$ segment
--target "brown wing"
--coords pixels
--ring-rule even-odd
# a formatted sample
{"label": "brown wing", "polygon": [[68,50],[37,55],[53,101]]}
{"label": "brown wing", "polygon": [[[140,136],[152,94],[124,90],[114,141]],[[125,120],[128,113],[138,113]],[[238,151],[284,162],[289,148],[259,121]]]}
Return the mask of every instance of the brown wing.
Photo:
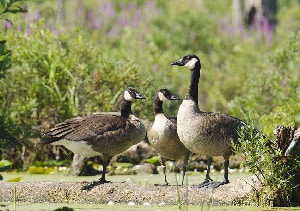
{"label": "brown wing", "polygon": [[205,114],[207,121],[207,125],[206,130],[207,128],[207,133],[215,134],[215,131],[219,131],[219,135],[226,137],[231,137],[235,140],[237,140],[239,136],[237,131],[241,126],[245,124],[243,121],[237,118],[223,114],[211,112],[205,112]]}
{"label": "brown wing", "polygon": [[66,139],[74,141],[87,140],[91,140],[96,138],[97,136],[102,135],[106,132],[117,130],[121,128],[125,128],[126,121],[121,121],[123,117],[116,115],[110,114],[98,113],[85,117],[77,117],[70,119],[58,124],[48,132],[43,135],[41,141],[42,144],[48,144],[57,141],[61,139]]}

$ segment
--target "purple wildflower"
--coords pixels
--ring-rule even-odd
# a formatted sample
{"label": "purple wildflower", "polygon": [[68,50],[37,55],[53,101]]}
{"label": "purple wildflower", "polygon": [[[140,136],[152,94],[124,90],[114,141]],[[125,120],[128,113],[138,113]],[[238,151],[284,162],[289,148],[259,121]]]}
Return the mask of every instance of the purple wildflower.
{"label": "purple wildflower", "polygon": [[108,2],[106,5],[105,11],[106,9],[106,14],[107,18],[112,18],[114,16],[115,12],[113,6],[111,2]]}
{"label": "purple wildflower", "polygon": [[264,17],[262,21],[263,29],[264,29],[264,33],[266,41],[268,44],[272,42],[272,39],[274,28],[270,23],[268,19]]}
{"label": "purple wildflower", "polygon": [[286,88],[287,87],[287,83],[285,79],[282,79],[281,83],[282,87]]}
{"label": "purple wildflower", "polygon": [[40,18],[40,10],[37,10],[35,16],[35,20],[37,20],[37,22]]}
{"label": "purple wildflower", "polygon": [[25,30],[25,32],[29,37],[31,35],[31,31],[30,27],[27,26]]}
{"label": "purple wildflower", "polygon": [[12,25],[11,22],[4,20],[4,30],[6,31],[10,29],[11,27],[12,29]]}
{"label": "purple wildflower", "polygon": [[133,21],[133,25],[136,26],[139,24],[141,17],[141,11],[137,9],[135,12],[134,20]]}

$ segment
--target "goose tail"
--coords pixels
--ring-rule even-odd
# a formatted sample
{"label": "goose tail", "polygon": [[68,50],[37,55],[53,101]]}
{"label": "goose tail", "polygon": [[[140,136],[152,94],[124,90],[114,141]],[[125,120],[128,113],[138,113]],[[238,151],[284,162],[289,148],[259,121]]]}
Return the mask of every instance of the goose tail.
{"label": "goose tail", "polygon": [[57,141],[61,139],[61,138],[53,136],[52,132],[50,131],[42,135],[40,142],[40,143],[44,145],[49,144],[50,144]]}

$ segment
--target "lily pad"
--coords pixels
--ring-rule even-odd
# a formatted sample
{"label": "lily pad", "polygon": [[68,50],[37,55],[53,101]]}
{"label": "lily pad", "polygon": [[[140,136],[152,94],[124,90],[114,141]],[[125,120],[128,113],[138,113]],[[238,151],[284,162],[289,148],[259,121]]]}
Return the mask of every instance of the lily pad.
{"label": "lily pad", "polygon": [[17,177],[15,178],[13,178],[6,181],[8,182],[20,182],[22,178],[23,177]]}
{"label": "lily pad", "polygon": [[52,168],[47,168],[38,166],[40,167],[32,166],[30,166],[28,170],[29,173],[32,174],[49,174],[55,170]]}

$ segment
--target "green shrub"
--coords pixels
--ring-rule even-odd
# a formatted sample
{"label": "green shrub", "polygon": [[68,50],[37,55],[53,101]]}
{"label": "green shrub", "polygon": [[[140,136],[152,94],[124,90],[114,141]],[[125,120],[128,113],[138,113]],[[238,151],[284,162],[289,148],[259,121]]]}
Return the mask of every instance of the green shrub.
{"label": "green shrub", "polygon": [[[143,93],[147,88],[149,81],[142,77],[135,62],[129,62],[116,54],[105,55],[97,45],[97,44],[84,38],[78,33],[71,36],[56,36],[49,31],[43,29],[43,23],[41,22],[37,25],[32,25],[31,30],[32,34],[29,36],[22,33],[8,32],[6,36],[12,51],[12,67],[7,73],[5,78],[1,79],[0,88],[1,88],[0,95],[3,98],[2,105],[5,109],[5,113],[14,124],[18,125],[20,135],[16,134],[14,138],[20,141],[24,138],[21,134],[30,134],[31,138],[36,137],[40,137],[42,128],[36,127],[39,126],[49,129],[49,124],[57,123],[71,117],[81,114],[86,114],[98,111],[119,111],[118,102],[118,98],[122,91],[128,86],[134,86]],[[134,109],[136,114],[141,113],[141,109]]]}
{"label": "green shrub", "polygon": [[241,111],[245,113],[252,112],[252,119],[264,125],[264,130],[267,135],[271,135],[276,124],[280,124],[292,126],[299,124],[299,122],[296,122],[296,118],[300,113],[300,98],[299,96],[300,88],[298,80],[300,76],[300,74],[297,68],[300,64],[300,56],[299,52],[300,42],[300,32],[292,34],[281,46],[276,49],[272,55],[259,66],[260,72],[249,75],[244,84],[248,91],[242,96],[236,96],[230,104],[232,112],[238,115]]}
{"label": "green shrub", "polygon": [[282,148],[287,143],[279,145],[281,140],[271,139],[264,134],[253,127],[254,123],[248,118],[249,125],[244,126],[240,131],[240,142],[232,144],[234,150],[243,157],[251,172],[254,173],[262,185],[262,187],[254,191],[252,199],[254,203],[260,206],[292,206],[299,205],[299,199],[294,195],[299,195],[298,191],[300,168],[299,166],[300,160],[299,152],[292,157],[285,157],[284,154],[286,149]]}
{"label": "green shrub", "polygon": [[255,111],[254,118],[245,118],[253,125],[262,125],[258,128],[263,128],[267,135],[266,137],[263,133],[256,133],[254,126],[246,126],[240,131],[241,137],[241,142],[233,145],[235,150],[241,154],[250,170],[256,175],[263,185],[263,189],[259,189],[256,200],[258,204],[270,206],[290,206],[299,204],[299,201],[293,199],[294,195],[298,194],[295,190],[299,184],[299,176],[300,170],[299,168],[300,158],[297,154],[293,157],[285,157],[284,154],[286,147],[281,146],[274,138],[273,131],[277,124],[293,127],[300,123],[295,121],[300,112],[299,95],[295,94],[300,92],[298,83],[299,71],[294,67],[299,65],[300,60],[300,56],[298,52],[300,45],[300,33],[295,33],[283,48],[279,48],[269,59],[268,64],[271,68],[261,74],[262,78],[258,77],[254,84],[254,78],[249,78],[249,83],[253,86],[248,97],[240,98],[236,98],[234,102],[236,107],[242,110],[251,111],[251,106]]}

